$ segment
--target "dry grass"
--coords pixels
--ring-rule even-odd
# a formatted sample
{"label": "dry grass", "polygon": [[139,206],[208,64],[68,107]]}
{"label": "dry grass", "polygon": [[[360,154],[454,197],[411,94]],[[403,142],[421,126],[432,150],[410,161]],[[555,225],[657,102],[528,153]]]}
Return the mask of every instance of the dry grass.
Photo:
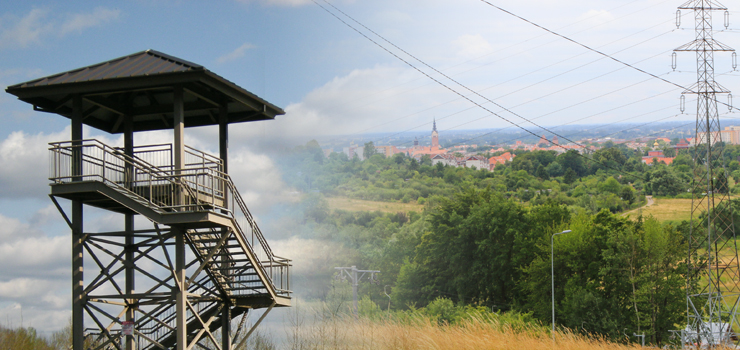
{"label": "dry grass", "polygon": [[[655,198],[655,203],[648,207],[641,209],[642,215],[645,216],[651,215],[660,221],[673,221],[690,220],[691,216],[692,199],[673,199]],[[639,215],[640,210],[631,213],[631,217],[635,218]]]}
{"label": "dry grass", "polygon": [[326,199],[331,209],[334,210],[338,209],[352,211],[378,211],[391,213],[415,211],[420,213],[423,209],[423,205],[420,205],[415,202],[406,203],[394,202],[380,202],[363,200],[346,198],[347,197],[330,197]]}
{"label": "dry grass", "polygon": [[569,333],[557,333],[554,341],[545,329],[539,327],[521,328],[515,329],[508,325],[499,323],[493,319],[484,320],[472,319],[456,325],[438,325],[434,320],[423,320],[408,324],[386,321],[353,320],[352,318],[341,318],[316,323],[310,326],[300,327],[289,342],[289,349],[356,349],[379,350],[418,350],[427,349],[448,350],[506,349],[519,350],[542,349],[566,349],[570,350],[591,349],[612,349],[617,350],[636,349],[636,346],[619,344]]}

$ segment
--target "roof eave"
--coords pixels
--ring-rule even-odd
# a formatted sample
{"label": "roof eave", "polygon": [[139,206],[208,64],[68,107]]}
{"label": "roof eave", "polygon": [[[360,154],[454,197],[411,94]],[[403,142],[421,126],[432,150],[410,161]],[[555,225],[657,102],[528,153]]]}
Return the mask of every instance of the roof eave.
{"label": "roof eave", "polygon": [[204,70],[204,78],[200,81],[224,93],[234,100],[261,111],[272,118],[278,115],[284,115],[285,111],[281,108],[259,97],[216,74],[208,70]]}
{"label": "roof eave", "polygon": [[93,92],[96,94],[130,90],[135,89],[143,89],[161,87],[198,81],[205,71],[193,71],[189,72],[178,72],[158,74],[154,80],[151,76],[140,76],[78,82],[26,87],[19,84],[7,87],[6,92],[16,96],[21,100],[58,94],[81,94]]}

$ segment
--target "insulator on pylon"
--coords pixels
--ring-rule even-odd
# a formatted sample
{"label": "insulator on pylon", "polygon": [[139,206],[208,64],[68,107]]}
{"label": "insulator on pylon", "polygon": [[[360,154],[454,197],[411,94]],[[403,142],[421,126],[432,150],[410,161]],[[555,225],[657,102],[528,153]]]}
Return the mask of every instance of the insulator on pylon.
{"label": "insulator on pylon", "polygon": [[732,111],[733,107],[732,100],[732,94],[728,94],[728,107],[729,111]]}
{"label": "insulator on pylon", "polygon": [[672,61],[671,65],[674,72],[675,71],[677,66],[677,56],[676,52],[673,52],[672,55]]}
{"label": "insulator on pylon", "polygon": [[737,68],[737,56],[736,52],[733,52],[732,55],[732,64],[733,70],[734,72]]}
{"label": "insulator on pylon", "polygon": [[681,11],[679,10],[677,10],[676,15],[676,25],[677,29],[680,28],[681,22]]}
{"label": "insulator on pylon", "polygon": [[680,110],[682,114],[685,110],[685,95],[681,95],[680,100]]}
{"label": "insulator on pylon", "polygon": [[727,30],[729,26],[729,21],[730,15],[729,11],[725,11],[724,16],[724,25]]}

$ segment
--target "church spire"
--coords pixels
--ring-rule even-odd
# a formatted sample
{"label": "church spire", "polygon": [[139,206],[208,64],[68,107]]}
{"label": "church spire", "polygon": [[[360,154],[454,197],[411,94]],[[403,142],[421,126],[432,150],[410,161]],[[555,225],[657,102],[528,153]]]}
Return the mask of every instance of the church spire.
{"label": "church spire", "polygon": [[437,131],[436,126],[436,118],[434,118],[433,123],[433,131]]}

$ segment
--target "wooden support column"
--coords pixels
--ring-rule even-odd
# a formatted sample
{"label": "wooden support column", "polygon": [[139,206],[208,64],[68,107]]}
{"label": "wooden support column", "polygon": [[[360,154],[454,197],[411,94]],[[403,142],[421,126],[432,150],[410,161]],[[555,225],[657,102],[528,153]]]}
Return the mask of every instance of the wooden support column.
{"label": "wooden support column", "polygon": [[[134,213],[127,213],[125,216],[125,259],[126,263],[125,272],[125,288],[127,309],[125,315],[126,322],[135,322],[135,310],[138,306],[138,300],[131,297],[135,292],[135,267],[134,257],[135,253],[134,236]],[[133,157],[134,153],[134,146],[133,117],[129,116],[125,116],[124,123],[124,152],[128,157]],[[133,183],[135,179],[133,164],[126,162],[125,169],[125,183],[128,189],[133,188]],[[125,342],[124,350],[135,350],[135,341],[134,336],[127,336]]]}
{"label": "wooden support column", "polygon": [[[72,309],[72,340],[73,350],[83,350],[84,344],[84,308],[85,304],[83,272],[83,244],[84,240],[83,227],[83,202],[79,200],[72,200],[72,296],[73,300]],[[71,120],[71,133],[73,149],[72,154],[73,163],[72,167],[73,181],[80,181],[82,174],[82,141],[83,137],[82,110],[82,99],[80,95],[73,96],[73,114]]]}
{"label": "wooden support column", "polygon": [[188,345],[187,342],[187,292],[185,280],[186,276],[185,266],[186,268],[184,230],[180,229],[173,229],[175,232],[175,273],[177,281],[176,299],[176,350],[186,350]]}
{"label": "wooden support column", "polygon": [[[184,113],[183,88],[180,84],[174,87],[173,100],[174,134],[174,166],[176,174],[181,174],[181,172],[184,168],[185,156],[184,131]],[[185,205],[182,191],[177,190],[175,204],[180,205]]]}

